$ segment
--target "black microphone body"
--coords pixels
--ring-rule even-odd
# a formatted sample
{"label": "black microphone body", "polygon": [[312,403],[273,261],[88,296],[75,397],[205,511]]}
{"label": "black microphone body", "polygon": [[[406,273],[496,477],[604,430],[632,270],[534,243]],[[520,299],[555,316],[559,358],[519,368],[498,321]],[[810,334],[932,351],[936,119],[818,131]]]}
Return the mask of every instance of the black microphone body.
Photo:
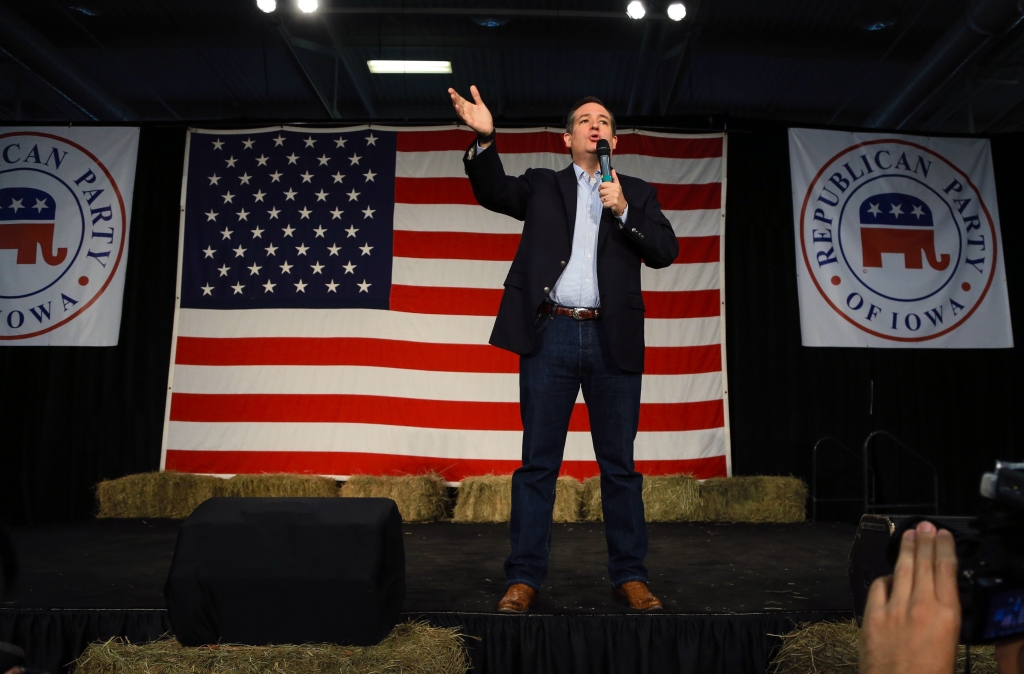
{"label": "black microphone body", "polygon": [[611,174],[611,167],[610,162],[611,150],[609,142],[605,139],[601,139],[597,141],[597,150],[602,176],[602,182],[612,182],[613,178]]}

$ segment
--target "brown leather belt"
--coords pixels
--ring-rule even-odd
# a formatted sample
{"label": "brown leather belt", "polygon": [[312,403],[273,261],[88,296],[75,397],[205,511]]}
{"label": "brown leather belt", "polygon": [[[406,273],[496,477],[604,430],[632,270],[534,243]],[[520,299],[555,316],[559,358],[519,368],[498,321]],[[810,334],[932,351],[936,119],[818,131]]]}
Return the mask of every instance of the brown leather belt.
{"label": "brown leather belt", "polygon": [[569,316],[577,320],[590,320],[599,319],[602,311],[598,308],[575,308],[556,305],[548,302],[543,302],[538,309],[538,314],[545,314]]}

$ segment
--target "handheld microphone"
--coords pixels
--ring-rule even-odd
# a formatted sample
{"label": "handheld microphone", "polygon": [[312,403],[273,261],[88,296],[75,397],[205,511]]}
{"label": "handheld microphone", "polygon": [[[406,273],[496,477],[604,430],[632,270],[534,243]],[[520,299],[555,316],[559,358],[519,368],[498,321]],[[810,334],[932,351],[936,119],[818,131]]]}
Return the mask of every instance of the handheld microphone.
{"label": "handheld microphone", "polygon": [[613,182],[610,163],[611,150],[609,142],[605,139],[601,139],[597,141],[597,150],[602,176],[602,182]]}

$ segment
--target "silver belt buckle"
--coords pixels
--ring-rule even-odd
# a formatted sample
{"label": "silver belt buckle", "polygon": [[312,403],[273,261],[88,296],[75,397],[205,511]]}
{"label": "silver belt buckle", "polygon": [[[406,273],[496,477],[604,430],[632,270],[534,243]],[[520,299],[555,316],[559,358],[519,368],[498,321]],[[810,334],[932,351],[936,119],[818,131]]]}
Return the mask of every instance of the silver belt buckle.
{"label": "silver belt buckle", "polygon": [[574,307],[571,312],[571,316],[576,320],[582,320],[584,319],[580,316],[580,312],[582,309],[578,307]]}

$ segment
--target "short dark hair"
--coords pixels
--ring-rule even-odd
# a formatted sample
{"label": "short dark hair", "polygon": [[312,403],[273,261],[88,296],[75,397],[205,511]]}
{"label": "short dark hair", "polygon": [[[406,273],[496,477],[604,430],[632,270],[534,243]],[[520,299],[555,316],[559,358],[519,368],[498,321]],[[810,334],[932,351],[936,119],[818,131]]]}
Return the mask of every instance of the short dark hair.
{"label": "short dark hair", "polygon": [[572,134],[575,121],[576,111],[585,104],[591,103],[595,103],[605,108],[608,112],[610,120],[613,136],[616,135],[616,123],[614,115],[601,100],[593,96],[589,96],[579,100],[573,105],[568,114],[566,120],[566,133]]}

